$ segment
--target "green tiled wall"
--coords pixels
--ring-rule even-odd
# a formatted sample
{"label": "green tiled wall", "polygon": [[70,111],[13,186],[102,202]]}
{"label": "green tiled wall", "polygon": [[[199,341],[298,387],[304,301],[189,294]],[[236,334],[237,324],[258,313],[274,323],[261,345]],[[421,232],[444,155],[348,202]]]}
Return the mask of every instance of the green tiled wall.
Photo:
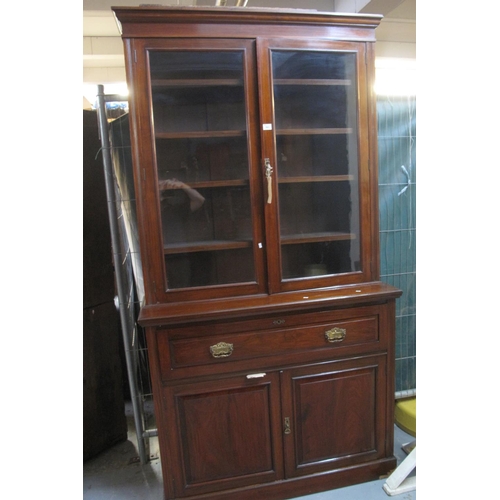
{"label": "green tiled wall", "polygon": [[380,218],[381,280],[402,289],[403,295],[397,300],[396,319],[396,391],[416,389],[416,218],[415,213],[416,175],[416,97],[386,97],[378,96],[377,101],[379,165],[379,196]]}

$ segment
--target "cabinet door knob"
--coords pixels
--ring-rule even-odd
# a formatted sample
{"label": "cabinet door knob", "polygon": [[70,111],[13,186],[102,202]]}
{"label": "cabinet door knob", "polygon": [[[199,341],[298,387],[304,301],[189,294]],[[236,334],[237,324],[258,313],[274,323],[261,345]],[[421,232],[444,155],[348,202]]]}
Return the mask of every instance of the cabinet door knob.
{"label": "cabinet door knob", "polygon": [[335,327],[325,332],[325,339],[329,342],[331,343],[340,342],[344,340],[346,336],[346,329],[338,328],[339,327]]}
{"label": "cabinet door knob", "polygon": [[213,357],[216,358],[228,357],[232,354],[233,350],[233,344],[228,343],[224,342],[220,342],[216,344],[211,346],[210,347],[210,351]]}
{"label": "cabinet door knob", "polygon": [[250,380],[250,379],[254,379],[263,378],[266,376],[266,373],[258,373],[254,374],[250,374],[246,375],[246,378]]}

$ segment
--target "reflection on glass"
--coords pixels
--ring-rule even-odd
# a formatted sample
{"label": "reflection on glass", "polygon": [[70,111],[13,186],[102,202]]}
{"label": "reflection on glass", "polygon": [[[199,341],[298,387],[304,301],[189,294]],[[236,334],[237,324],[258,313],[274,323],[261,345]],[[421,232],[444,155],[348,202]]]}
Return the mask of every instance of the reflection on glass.
{"label": "reflection on glass", "polygon": [[276,135],[277,169],[279,188],[280,233],[283,278],[288,279],[353,272],[360,269],[360,247],[358,181],[356,79],[356,57],[354,53],[343,52],[275,50],[272,55]]}
{"label": "reflection on glass", "polygon": [[[191,188],[186,184],[174,178],[161,182],[160,185],[162,190],[182,190],[186,194],[189,201],[189,207],[191,212],[195,211],[201,207],[205,201],[205,198],[196,190]],[[166,195],[161,198],[167,198]],[[175,201],[173,204],[175,205]]]}
{"label": "reflection on glass", "polygon": [[172,289],[255,281],[250,202],[249,172],[243,68],[243,53],[239,51],[172,51],[150,51],[150,67],[158,181],[168,288]]}

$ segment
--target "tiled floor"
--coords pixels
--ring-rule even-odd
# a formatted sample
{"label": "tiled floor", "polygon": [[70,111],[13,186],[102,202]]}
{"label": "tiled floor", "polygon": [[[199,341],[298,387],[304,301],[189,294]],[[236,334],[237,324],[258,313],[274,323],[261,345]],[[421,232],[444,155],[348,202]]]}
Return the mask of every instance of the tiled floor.
{"label": "tiled floor", "polygon": [[[85,462],[83,468],[83,500],[163,500],[163,487],[158,447],[157,438],[150,439],[150,454],[153,458],[148,464],[141,466],[138,460],[135,432],[131,415],[127,411],[129,422],[129,439],[112,447],[96,457]],[[293,500],[388,500],[392,498],[396,500],[416,500],[416,490],[392,496],[387,495],[382,488],[386,480],[382,479],[366,483],[296,498]],[[395,426],[395,454],[399,463],[407,456],[401,447],[404,444],[413,441],[412,437]]]}

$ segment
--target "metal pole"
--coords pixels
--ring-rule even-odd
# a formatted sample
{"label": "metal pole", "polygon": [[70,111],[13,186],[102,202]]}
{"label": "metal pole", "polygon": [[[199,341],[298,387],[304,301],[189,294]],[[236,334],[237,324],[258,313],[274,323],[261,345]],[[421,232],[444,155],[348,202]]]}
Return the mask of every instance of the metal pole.
{"label": "metal pole", "polygon": [[124,344],[128,378],[130,387],[140,461],[142,465],[148,461],[142,425],[143,421],[143,411],[140,403],[135,369],[130,346],[131,345],[126,312],[125,281],[122,274],[122,267],[117,256],[120,245],[119,232],[117,226],[118,217],[115,200],[112,162],[111,157],[111,150],[105,106],[104,85],[98,85],[98,116],[100,136],[102,147],[105,181],[108,204],[108,211],[113,252],[113,256],[119,303],[119,310]]}

